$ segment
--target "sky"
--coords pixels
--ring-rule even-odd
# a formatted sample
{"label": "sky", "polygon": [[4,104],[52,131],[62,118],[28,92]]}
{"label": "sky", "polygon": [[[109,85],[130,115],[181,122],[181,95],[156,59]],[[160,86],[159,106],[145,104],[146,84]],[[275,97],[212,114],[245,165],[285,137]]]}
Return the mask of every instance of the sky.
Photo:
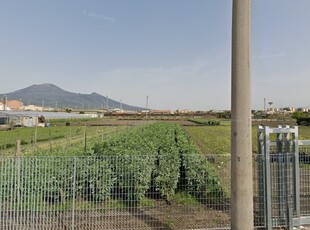
{"label": "sky", "polygon": [[[52,1],[42,0],[0,0],[0,74],[1,78],[0,93],[8,93],[35,84],[52,83],[67,91],[88,94],[95,92],[130,105],[145,107],[147,95],[150,109],[186,109],[195,110],[230,109],[231,81],[231,40],[232,0],[73,0],[56,0]],[[310,107],[310,15],[310,0],[252,0],[251,49],[252,109],[263,109],[265,97],[267,102],[273,102],[275,107]]]}

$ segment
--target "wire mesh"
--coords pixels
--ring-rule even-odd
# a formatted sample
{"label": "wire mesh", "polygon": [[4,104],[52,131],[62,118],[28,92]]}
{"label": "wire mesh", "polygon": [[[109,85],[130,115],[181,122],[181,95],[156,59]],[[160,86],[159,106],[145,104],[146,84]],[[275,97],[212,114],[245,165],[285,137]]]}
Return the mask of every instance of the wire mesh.
{"label": "wire mesh", "polygon": [[[301,216],[303,219],[303,223],[308,223],[310,215],[310,188],[309,184],[310,174],[309,166],[310,162],[310,157],[309,146],[300,145],[296,164],[296,156],[292,148],[279,148],[276,146],[271,146],[268,160],[265,155],[256,155],[254,162],[254,208],[255,226],[265,228],[268,223],[268,217],[270,221],[269,226],[276,227],[286,227],[294,225],[292,224],[298,225]],[[298,167],[298,174],[296,175],[295,167]],[[292,151],[290,153],[284,152],[286,150]],[[295,182],[299,179],[298,183]]]}
{"label": "wire mesh", "polygon": [[309,184],[310,178],[310,146],[300,146],[299,150],[299,154],[300,174],[299,176],[300,180],[300,212],[301,216],[310,216],[310,182]]}
{"label": "wire mesh", "polygon": [[[142,156],[137,156],[71,157],[0,157],[0,229],[120,229],[224,229],[230,227],[230,156],[216,155],[203,155],[199,157],[189,154],[184,156],[179,163],[168,168],[160,168],[160,159],[150,159],[148,155]],[[150,160],[154,160],[156,167],[147,169],[150,164]],[[198,166],[197,162],[203,166]],[[174,166],[177,170],[173,170]]]}
{"label": "wire mesh", "polygon": [[264,225],[265,208],[264,207],[264,195],[265,191],[264,182],[261,177],[263,175],[264,171],[264,166],[263,164],[264,160],[264,156],[262,155],[253,155],[253,202],[254,208],[253,206],[254,214],[254,225],[257,227],[263,227]]}
{"label": "wire mesh", "polygon": [[[160,168],[160,159],[153,159],[146,155],[138,156],[132,155],[95,157],[91,156],[85,157],[0,157],[0,229],[108,229],[112,230],[121,229],[230,229],[230,155],[198,155],[187,154],[175,165],[171,164],[169,168]],[[271,154],[270,162],[271,172],[272,215],[274,220],[273,226],[287,226],[287,203],[293,208],[293,156],[289,154]],[[264,171],[264,155],[253,155],[254,209],[255,228],[265,227],[265,201],[262,196],[266,191],[265,182],[259,179]],[[301,216],[310,216],[310,188],[309,184],[310,176],[310,158],[306,149],[300,148],[299,160],[300,164],[300,200]],[[202,164],[207,167],[200,167],[197,163]],[[156,167],[151,167],[153,160]]]}

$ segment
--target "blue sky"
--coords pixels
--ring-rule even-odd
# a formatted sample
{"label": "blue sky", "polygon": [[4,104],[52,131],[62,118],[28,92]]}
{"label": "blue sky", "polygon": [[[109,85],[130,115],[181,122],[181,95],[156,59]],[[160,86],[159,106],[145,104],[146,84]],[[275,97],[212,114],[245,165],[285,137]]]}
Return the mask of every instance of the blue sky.
{"label": "blue sky", "polygon": [[[5,93],[24,88],[33,84],[52,83],[68,91],[84,93],[96,92],[131,105],[144,106],[146,95],[149,95],[149,106],[158,109],[191,109],[195,110],[230,109],[231,27],[232,0],[103,0],[97,1],[57,0],[53,1],[41,0],[0,0],[0,71],[1,77],[0,92]],[[310,106],[310,27],[310,0],[252,0],[252,71],[253,109],[262,109],[264,98],[274,102],[275,107],[294,106]]]}

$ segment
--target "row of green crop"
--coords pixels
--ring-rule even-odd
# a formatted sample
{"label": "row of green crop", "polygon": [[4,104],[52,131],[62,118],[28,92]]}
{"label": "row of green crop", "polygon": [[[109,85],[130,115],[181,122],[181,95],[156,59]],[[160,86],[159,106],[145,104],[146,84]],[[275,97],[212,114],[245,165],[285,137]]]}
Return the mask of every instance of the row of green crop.
{"label": "row of green crop", "polygon": [[[0,189],[0,196],[3,203],[13,201],[25,204],[30,203],[42,203],[42,201],[52,204],[63,203],[73,198],[73,194],[77,197],[95,201],[101,201],[108,196],[111,192],[110,188],[114,182],[115,179],[112,174],[110,167],[106,164],[104,160],[97,160],[96,158],[74,157],[27,157],[23,158],[11,158],[1,162]],[[40,202],[35,202],[35,200],[40,200]]]}
{"label": "row of green crop", "polygon": [[189,119],[187,120],[201,125],[213,126],[217,126],[220,125],[220,121],[216,120],[212,120],[196,119]]}
{"label": "row of green crop", "polygon": [[184,180],[185,178],[186,189],[189,193],[199,198],[206,198],[216,203],[217,199],[223,198],[223,190],[222,186],[213,169],[213,165],[206,159],[204,155],[198,153],[197,147],[190,140],[184,133],[183,129],[178,136],[178,145],[181,152],[182,164],[183,170],[181,170],[185,172]]}
{"label": "row of green crop", "polygon": [[[161,197],[169,201],[176,191],[185,191],[200,198],[213,197],[214,199],[223,195],[223,191],[219,181],[213,171],[212,166],[198,151],[196,147],[187,136],[184,131],[179,125],[173,124],[162,123],[148,126],[131,131],[123,135],[112,138],[103,143],[100,143],[95,146],[94,153],[97,156],[116,156],[118,160],[126,162],[120,169],[117,161],[108,162],[112,170],[116,176],[116,182],[115,187],[117,191],[122,191],[123,199],[128,200],[140,200],[149,192],[158,192]],[[129,180],[123,176],[124,171],[134,180]]]}
{"label": "row of green crop", "polygon": [[96,144],[94,150],[95,156],[109,156],[108,161],[117,179],[115,186],[115,190],[122,194],[122,199],[138,201],[143,198],[152,184],[161,195],[167,199],[173,194],[177,186],[179,171],[180,160],[177,147],[175,143],[175,126],[170,124],[157,124],[155,125],[150,125],[130,130],[126,133],[111,138],[102,143]]}
{"label": "row of green crop", "polygon": [[[163,123],[134,128],[120,134],[112,135],[106,140],[97,142],[87,156],[79,157],[38,157],[8,158],[2,159],[0,166],[0,197],[2,201],[7,202],[18,199],[24,204],[30,202],[34,193],[37,199],[51,203],[62,203],[72,199],[74,194],[74,198],[98,202],[117,197],[126,203],[137,203],[147,196],[155,195],[169,201],[176,192],[185,192],[197,198],[211,199],[215,201],[223,195],[223,190],[218,179],[213,172],[212,165],[201,155],[179,125]],[[75,149],[73,155],[80,155],[79,149]]]}

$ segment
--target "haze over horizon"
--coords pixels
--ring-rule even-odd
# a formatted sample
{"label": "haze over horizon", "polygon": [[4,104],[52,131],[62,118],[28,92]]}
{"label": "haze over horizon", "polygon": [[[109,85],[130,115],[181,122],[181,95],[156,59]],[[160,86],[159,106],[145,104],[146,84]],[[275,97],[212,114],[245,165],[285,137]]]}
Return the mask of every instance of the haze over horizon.
{"label": "haze over horizon", "polygon": [[[88,94],[94,92],[131,105],[145,107],[145,98],[149,95],[149,106],[155,109],[188,109],[195,110],[230,109],[231,26],[232,0],[203,0],[189,1],[185,0],[157,1],[142,0],[138,1],[55,1],[51,2],[35,0],[17,1],[2,1],[0,6],[0,25],[2,33],[0,40],[1,55],[0,60],[0,72],[1,76],[0,93],[6,93],[22,89],[34,84],[51,83],[67,91]],[[310,106],[309,98],[310,68],[308,64],[310,60],[310,16],[307,11],[310,7],[310,0],[299,0],[297,5],[294,0],[252,0],[252,69],[253,109],[262,109],[264,97],[268,101],[273,101],[275,107],[295,107]]]}

